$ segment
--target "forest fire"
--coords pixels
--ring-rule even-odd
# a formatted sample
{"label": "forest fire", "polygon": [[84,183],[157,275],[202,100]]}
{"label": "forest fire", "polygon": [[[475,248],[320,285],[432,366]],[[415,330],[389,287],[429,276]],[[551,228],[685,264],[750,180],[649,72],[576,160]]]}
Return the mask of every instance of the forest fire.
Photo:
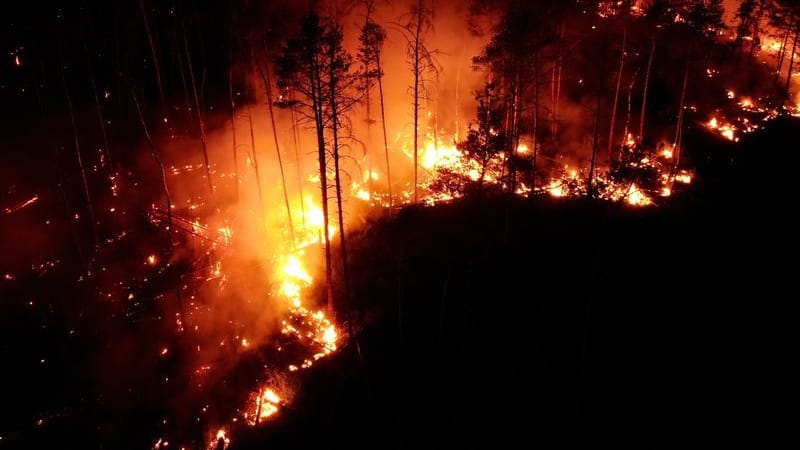
{"label": "forest fire", "polygon": [[[98,421],[87,428],[102,448],[116,448],[126,432],[148,447],[226,449],[257,427],[278,427],[313,408],[313,385],[361,353],[361,331],[397,321],[399,345],[410,345],[403,335],[408,304],[404,252],[376,268],[355,258],[372,231],[431,213],[498,202],[557,211],[574,207],[584,214],[659,217],[702,190],[739,153],[772,122],[799,116],[797,47],[800,10],[780,0],[757,2],[726,24],[720,2],[583,1],[501,2],[362,1],[301,4],[236,0],[214,8],[177,2],[88,0],[79,6],[43,6],[50,26],[61,38],[20,31],[45,25],[5,27],[11,38],[0,80],[0,94],[9,108],[0,136],[10,155],[3,171],[1,228],[10,248],[0,261],[0,287],[9,289],[9,335],[31,349],[6,359],[45,380],[71,375],[70,383],[84,390],[73,395],[49,386],[35,402],[13,399],[20,415],[0,422],[0,433],[26,445],[30,435],[61,432],[51,419]],[[438,313],[447,314],[453,296],[447,273]],[[124,417],[145,417],[135,431]],[[439,332],[459,326],[442,320]]]}

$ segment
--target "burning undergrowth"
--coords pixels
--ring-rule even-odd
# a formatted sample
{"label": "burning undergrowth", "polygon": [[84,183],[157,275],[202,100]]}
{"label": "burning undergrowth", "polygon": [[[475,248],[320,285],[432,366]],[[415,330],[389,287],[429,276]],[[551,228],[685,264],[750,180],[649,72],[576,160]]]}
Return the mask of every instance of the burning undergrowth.
{"label": "burning undergrowth", "polygon": [[[281,415],[302,388],[303,374],[346,346],[362,324],[351,315],[349,282],[362,274],[348,272],[347,238],[374,217],[391,218],[406,206],[447,204],[464,197],[501,193],[517,199],[594,199],[636,208],[663,205],[694,182],[693,151],[683,142],[686,131],[699,126],[733,143],[779,116],[798,112],[774,92],[752,92],[727,79],[734,50],[720,24],[691,25],[676,11],[647,15],[635,1],[629,11],[602,1],[595,10],[584,2],[500,2],[496,5],[414,2],[380,5],[367,1],[353,9],[322,8],[279,16],[270,5],[261,17],[245,3],[228,11],[235,20],[205,48],[196,33],[209,23],[175,9],[140,6],[143,25],[154,19],[177,59],[160,58],[148,24],[143,54],[151,54],[156,75],[160,59],[174,77],[165,97],[160,73],[155,85],[127,74],[109,78],[73,111],[69,92],[80,80],[73,65],[59,71],[69,109],[55,116],[72,130],[54,135],[56,187],[38,192],[33,186],[14,187],[0,214],[34,223],[32,212],[42,213],[48,232],[40,233],[67,249],[36,259],[29,270],[3,270],[3,282],[20,286],[15,296],[26,297],[24,288],[53,273],[69,259],[69,292],[89,296],[92,302],[74,308],[85,328],[102,323],[92,335],[100,342],[94,398],[117,413],[97,439],[131,434],[130,427],[146,428],[147,444],[159,449],[184,446],[226,448],[245,427],[259,426]],[[97,114],[104,138],[80,128]],[[149,418],[143,426],[127,420],[126,406]],[[28,55],[15,49],[14,65],[27,70]],[[116,155],[109,148],[106,126]]]}

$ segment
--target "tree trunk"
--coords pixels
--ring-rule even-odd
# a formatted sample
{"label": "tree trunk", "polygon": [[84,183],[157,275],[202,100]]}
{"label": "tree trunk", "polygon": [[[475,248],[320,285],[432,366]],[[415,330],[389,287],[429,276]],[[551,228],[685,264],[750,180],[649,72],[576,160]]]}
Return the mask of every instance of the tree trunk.
{"label": "tree trunk", "polygon": [[338,101],[336,97],[338,89],[338,82],[334,72],[335,47],[331,46],[330,62],[329,87],[332,135],[332,144],[334,168],[335,187],[337,206],[337,214],[339,229],[339,242],[340,246],[344,292],[343,294],[348,326],[348,335],[351,340],[353,337],[353,332],[350,307],[350,288],[349,273],[343,212],[340,166],[339,121]]}
{"label": "tree trunk", "polygon": [[414,82],[413,91],[414,96],[413,103],[413,121],[414,125],[413,138],[413,143],[414,147],[413,152],[414,165],[413,170],[413,180],[414,188],[413,203],[418,204],[418,143],[419,121],[420,79],[421,62],[420,47],[424,0],[418,0],[417,11],[417,18],[413,51]]}
{"label": "tree trunk", "polygon": [[531,192],[535,194],[536,186],[536,169],[538,153],[538,147],[537,143],[538,139],[539,100],[539,55],[538,51],[534,55],[534,100],[533,117],[532,140],[532,150],[531,183]]}
{"label": "tree trunk", "polygon": [[557,60],[554,75],[554,98],[553,102],[554,114],[554,118],[552,126],[552,139],[557,142],[558,137],[560,114],[560,98],[562,81],[563,67],[563,44],[565,36],[565,25],[562,20],[559,26],[559,40],[557,54]]}
{"label": "tree trunk", "polygon": [[654,33],[651,40],[651,45],[646,72],[643,91],[642,104],[640,114],[639,132],[638,135],[640,144],[644,141],[644,135],[646,115],[646,111],[648,92],[652,66],[654,58],[655,46],[655,33]]}
{"label": "tree trunk", "polygon": [[103,153],[107,164],[111,164],[111,156],[109,142],[105,125],[102,108],[97,91],[97,87],[90,55],[86,41],[81,30],[81,39],[86,56],[87,66],[92,94],[95,105],[95,108],[101,132],[102,141],[104,146]]}
{"label": "tree trunk", "polygon": [[144,3],[144,0],[140,0],[139,3],[141,13],[151,53],[156,74],[156,78],[159,94],[164,122],[167,123],[167,110],[165,94],[163,88],[160,66],[157,51],[149,23],[148,17]]}
{"label": "tree trunk", "polygon": [[589,173],[587,181],[587,196],[591,198],[595,197],[595,173],[597,162],[597,154],[599,150],[600,126],[602,95],[605,85],[604,81],[606,60],[606,55],[608,44],[608,24],[606,23],[604,34],[604,41],[602,45],[602,49],[599,53],[600,62],[597,65],[598,69],[597,76],[597,84],[596,103],[594,124],[592,150]]}
{"label": "tree trunk", "polygon": [[304,230],[306,227],[306,222],[305,203],[303,191],[302,162],[300,154],[301,143],[300,134],[298,127],[298,122],[296,116],[295,105],[290,103],[290,109],[292,124],[292,132],[296,165],[296,173],[298,190],[300,198],[301,219],[303,228]]}
{"label": "tree trunk", "polygon": [[[260,177],[259,168],[257,157],[257,151],[255,143],[253,117],[252,111],[249,101],[247,105],[249,127],[251,143],[251,152],[253,160],[253,164],[256,177],[257,191],[261,215],[260,219],[263,225],[265,222],[265,208],[262,189],[262,185]],[[251,64],[253,84],[253,95],[256,96],[256,71],[257,71],[254,52],[251,44]]]}
{"label": "tree trunk", "polygon": [[75,147],[77,163],[80,171],[85,198],[87,202],[87,206],[94,245],[99,243],[96,220],[85,168],[82,157],[80,147],[73,106],[67,85],[64,69],[62,64],[61,75],[65,97],[68,109]]}
{"label": "tree trunk", "polygon": [[210,195],[214,197],[214,188],[210,168],[208,153],[204,119],[196,83],[196,79],[194,74],[191,60],[191,56],[185,29],[181,24],[185,52],[190,80],[192,88],[199,127],[200,137],[205,169]]}
{"label": "tree trunk", "polygon": [[319,63],[316,54],[312,59],[309,77],[311,84],[311,97],[317,137],[321,200],[323,213],[323,225],[324,253],[326,265],[326,287],[328,312],[332,320],[335,316],[332,282],[332,264],[330,244],[329,223],[327,172],[327,158],[324,131],[323,90]]}
{"label": "tree trunk", "polygon": [[386,168],[389,202],[389,208],[390,216],[392,213],[393,204],[392,181],[391,176],[388,143],[387,130],[385,112],[385,105],[382,79],[383,77],[382,73],[381,60],[379,55],[376,60],[377,69],[379,74],[377,81],[379,90],[380,105],[383,137],[384,145]]}
{"label": "tree trunk", "polygon": [[800,23],[795,23],[794,25],[795,29],[792,48],[790,55],[789,63],[784,92],[785,97],[788,101],[790,95],[791,79],[794,66],[795,53],[797,45],[798,37],[798,33],[800,33]]}
{"label": "tree trunk", "polygon": [[236,107],[233,90],[233,20],[232,19],[230,34],[229,51],[228,89],[230,106],[231,122],[232,146],[232,151],[234,166],[235,197],[238,202],[239,199],[239,187],[238,164],[237,147],[236,124]]}
{"label": "tree trunk", "polygon": [[612,164],[613,158],[614,137],[619,97],[624,66],[626,47],[627,29],[623,29],[623,34],[622,45],[620,57],[620,62],[617,79],[613,104],[611,112],[608,147],[607,157],[609,166]]}
{"label": "tree trunk", "polygon": [[670,178],[671,180],[674,176],[679,166],[681,157],[681,149],[682,127],[684,116],[684,108],[689,76],[690,58],[687,61],[685,71],[681,94],[677,121],[676,132],[673,146],[675,158],[672,174]]}
{"label": "tree trunk", "polygon": [[237,202],[239,198],[239,186],[238,163],[237,147],[236,126],[236,109],[232,86],[232,66],[229,70],[229,92],[231,120],[232,150],[234,165],[234,173],[235,195]]}
{"label": "tree trunk", "polygon": [[[268,66],[260,71],[263,82],[265,86],[265,92],[267,97],[266,101],[271,124],[279,167],[287,217],[293,248],[296,244],[295,235],[290,205],[286,183],[285,173],[280,148],[272,101],[271,84],[271,79]],[[266,42],[264,42],[265,52],[266,55]]]}
{"label": "tree trunk", "polygon": [[776,84],[779,82],[782,70],[783,62],[785,58],[786,46],[787,46],[789,37],[791,33],[791,27],[787,26],[779,53],[778,61],[777,65],[776,74]]}
{"label": "tree trunk", "polygon": [[[151,155],[159,170],[162,187],[162,191],[165,197],[166,201],[167,229],[167,233],[170,255],[173,250],[172,235],[173,231],[172,210],[172,202],[168,187],[166,175],[163,163],[160,157],[158,149],[151,137],[140,105],[133,88],[131,88],[131,93],[143,131],[146,140],[151,151]],[[181,307],[182,316],[183,314],[183,308]]]}

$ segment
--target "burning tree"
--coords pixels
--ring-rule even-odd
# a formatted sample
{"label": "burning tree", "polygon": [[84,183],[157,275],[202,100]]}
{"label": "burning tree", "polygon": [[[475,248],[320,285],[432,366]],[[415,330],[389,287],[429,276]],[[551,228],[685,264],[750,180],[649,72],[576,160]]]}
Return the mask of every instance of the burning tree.
{"label": "burning tree", "polygon": [[[351,70],[352,58],[342,47],[343,34],[341,26],[311,11],[303,18],[299,35],[287,41],[283,53],[278,60],[279,87],[298,93],[299,99],[290,94],[284,98],[296,100],[284,101],[283,106],[295,106],[308,122],[312,123],[316,134],[320,189],[323,214],[324,230],[329,230],[330,215],[328,202],[329,176],[334,176],[335,192],[338,209],[339,236],[345,292],[348,296],[348,281],[345,237],[343,231],[344,220],[343,216],[340,162],[342,158],[344,131],[348,124],[346,115],[360,99],[352,94],[360,77]],[[328,309],[333,313],[333,302],[330,233],[324,231]]]}
{"label": "burning tree", "polygon": [[418,190],[419,116],[422,100],[428,98],[427,85],[429,73],[438,74],[434,58],[434,52],[428,49],[425,43],[425,35],[432,27],[432,10],[426,7],[424,0],[419,0],[411,9],[411,18],[403,28],[403,34],[408,44],[407,55],[407,60],[413,76],[413,83],[410,89],[412,94],[413,104],[413,183],[414,187],[413,202],[418,203]]}
{"label": "burning tree", "polygon": [[365,92],[367,96],[367,122],[371,125],[369,94],[373,86],[377,84],[379,96],[382,131],[383,137],[390,211],[393,206],[392,184],[389,155],[383,85],[382,52],[383,46],[386,39],[386,30],[371,19],[371,14],[374,7],[374,1],[366,0],[367,12],[365,22],[359,37],[360,45],[358,57],[361,63],[365,84]]}

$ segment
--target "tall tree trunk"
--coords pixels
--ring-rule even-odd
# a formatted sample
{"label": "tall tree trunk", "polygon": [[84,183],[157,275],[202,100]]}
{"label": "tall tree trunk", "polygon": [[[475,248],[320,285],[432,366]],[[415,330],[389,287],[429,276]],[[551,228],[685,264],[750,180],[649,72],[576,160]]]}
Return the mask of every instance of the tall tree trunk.
{"label": "tall tree trunk", "polygon": [[295,105],[292,103],[290,107],[290,111],[292,123],[292,133],[296,165],[296,172],[297,184],[300,200],[301,218],[303,230],[306,226],[305,199],[303,192],[302,161],[300,154],[301,142],[300,133],[298,127],[298,121],[296,117],[296,112]]}
{"label": "tall tree trunk", "polygon": [[236,124],[236,106],[233,88],[233,28],[234,24],[232,18],[231,25],[229,47],[229,59],[228,82],[228,90],[230,106],[232,145],[232,152],[234,167],[235,198],[238,202],[239,198],[239,185],[238,164],[237,147]]}
{"label": "tall tree trunk", "polygon": [[638,75],[638,68],[632,76],[629,84],[627,90],[627,106],[626,117],[624,125],[623,134],[623,141],[627,144],[628,140],[630,125],[631,118],[632,114],[632,96],[633,90],[635,86],[635,82]]}
{"label": "tall tree trunk", "polygon": [[418,0],[417,9],[416,25],[413,52],[414,83],[413,88],[413,93],[414,97],[413,102],[413,123],[414,128],[413,135],[413,143],[414,147],[413,152],[414,165],[413,170],[413,182],[414,188],[413,203],[418,204],[418,144],[420,87],[421,81],[420,77],[421,63],[421,35],[424,1]]}
{"label": "tall tree trunk", "polygon": [[791,27],[787,26],[782,43],[780,48],[776,71],[776,85],[779,81],[781,76],[782,70],[783,62],[785,58],[786,48],[788,44],[788,40],[791,34]]}
{"label": "tall tree trunk", "polygon": [[625,54],[626,50],[627,29],[623,29],[623,33],[622,46],[620,56],[620,62],[617,79],[613,104],[611,112],[609,134],[608,149],[607,156],[609,167],[613,160],[613,155],[614,139],[616,120],[617,111],[622,78],[624,67]]}
{"label": "tall tree trunk", "polygon": [[191,83],[199,128],[201,144],[207,181],[211,197],[214,197],[214,188],[210,168],[207,145],[204,117],[198,92],[191,59],[191,56],[185,29],[181,23],[183,40],[189,75]]}
{"label": "tall tree trunk", "polygon": [[559,25],[559,35],[556,65],[554,75],[554,96],[553,100],[554,116],[552,127],[552,137],[555,142],[557,142],[558,138],[560,115],[560,100],[563,72],[563,44],[565,37],[565,30],[566,26],[562,19]]}
{"label": "tall tree trunk", "polygon": [[323,89],[319,62],[316,55],[312,59],[309,77],[311,84],[311,97],[317,137],[318,153],[318,162],[320,183],[321,201],[323,213],[323,230],[324,254],[326,265],[326,288],[328,312],[332,319],[335,315],[332,279],[332,264],[329,225],[328,187],[327,170],[327,157],[324,130]]}
{"label": "tall tree trunk", "polygon": [[97,87],[90,55],[88,47],[82,30],[80,31],[81,39],[86,57],[87,62],[87,66],[92,94],[95,105],[95,109],[97,116],[100,128],[103,145],[103,154],[107,164],[111,164],[111,154],[102,108],[97,91]]}
{"label": "tall tree trunk", "polygon": [[336,94],[338,90],[336,74],[334,73],[335,47],[331,46],[330,62],[329,87],[332,135],[332,144],[334,168],[335,187],[337,206],[337,214],[339,230],[339,242],[340,246],[344,292],[343,294],[348,325],[348,335],[351,340],[353,337],[353,332],[350,307],[350,286],[348,260],[343,215],[343,207],[341,181],[339,130],[339,106]]}
{"label": "tall tree trunk", "polygon": [[[256,177],[257,191],[261,215],[260,219],[262,224],[266,224],[265,207],[260,176],[257,154],[257,149],[255,144],[253,116],[252,110],[249,102],[247,103],[248,119],[251,144],[251,153],[253,160],[253,164]],[[251,60],[252,78],[253,82],[252,87],[253,96],[256,97],[257,87],[256,89],[257,70],[254,52],[252,45],[251,46]]]}
{"label": "tall tree trunk", "polygon": [[800,23],[796,22],[793,26],[795,27],[792,49],[790,55],[789,63],[784,92],[785,97],[788,101],[790,95],[791,79],[794,66],[795,53],[797,45],[798,37],[798,33],[800,33]]}
{"label": "tall tree trunk", "polygon": [[133,88],[131,86],[131,94],[142,128],[146,140],[151,151],[151,155],[159,170],[162,192],[164,194],[166,202],[167,228],[167,233],[170,255],[173,250],[172,232],[173,234],[172,205],[172,201],[167,182],[165,169],[157,147],[151,137],[139,102]]}
{"label": "tall tree trunk", "polygon": [[681,93],[675,137],[673,147],[675,156],[673,169],[671,179],[673,178],[679,166],[681,157],[682,126],[685,114],[685,101],[688,84],[689,72],[691,57],[687,60]]}
{"label": "tall tree trunk", "polygon": [[236,109],[232,86],[232,66],[229,70],[229,80],[228,80],[231,120],[232,149],[232,153],[234,165],[234,173],[235,195],[237,202],[239,198],[239,182],[238,161],[237,148],[236,125]]}
{"label": "tall tree trunk", "polygon": [[608,47],[609,32],[608,29],[608,23],[606,22],[602,46],[598,56],[600,60],[598,65],[596,101],[594,125],[593,136],[592,151],[590,163],[590,168],[587,181],[587,196],[591,198],[595,197],[595,174],[597,163],[597,155],[599,150],[600,136],[600,125],[602,96],[605,85],[604,80],[606,67],[606,54]]}
{"label": "tall tree trunk", "polygon": [[94,209],[87,178],[86,171],[81,153],[80,145],[73,106],[67,85],[65,73],[62,62],[61,74],[62,82],[66,101],[68,109],[75,147],[77,163],[80,171],[85,198],[87,202],[87,206],[94,245],[99,243],[97,228],[97,224]]}
{"label": "tall tree trunk", "polygon": [[387,131],[383,85],[382,80],[383,76],[380,55],[377,55],[376,62],[377,70],[379,75],[377,79],[379,93],[381,116],[385,158],[389,201],[389,210],[391,215],[393,207],[392,178],[391,179],[390,160],[389,155]]}
{"label": "tall tree trunk", "polygon": [[538,51],[534,53],[534,98],[532,139],[532,151],[531,182],[531,192],[535,194],[536,186],[536,171],[538,152],[539,102],[539,54]]}
{"label": "tall tree trunk", "polygon": [[[266,101],[268,109],[279,167],[280,172],[287,218],[293,247],[296,245],[296,241],[290,205],[286,183],[286,179],[280,147],[272,102],[271,81],[269,65],[267,67],[260,70],[262,80],[265,86],[265,92],[267,97]],[[267,45],[265,40],[264,45],[266,55],[267,53]]]}
{"label": "tall tree trunk", "polygon": [[644,135],[646,115],[646,110],[650,78],[656,44],[655,39],[655,33],[653,33],[651,40],[651,44],[644,84],[641,109],[640,114],[640,119],[638,137],[640,143],[644,141]]}
{"label": "tall tree trunk", "polygon": [[155,43],[149,23],[148,16],[144,3],[144,0],[140,0],[139,4],[142,17],[153,61],[156,77],[158,91],[161,104],[163,118],[162,118],[165,123],[167,122],[167,112],[166,99],[163,87],[159,59]]}

